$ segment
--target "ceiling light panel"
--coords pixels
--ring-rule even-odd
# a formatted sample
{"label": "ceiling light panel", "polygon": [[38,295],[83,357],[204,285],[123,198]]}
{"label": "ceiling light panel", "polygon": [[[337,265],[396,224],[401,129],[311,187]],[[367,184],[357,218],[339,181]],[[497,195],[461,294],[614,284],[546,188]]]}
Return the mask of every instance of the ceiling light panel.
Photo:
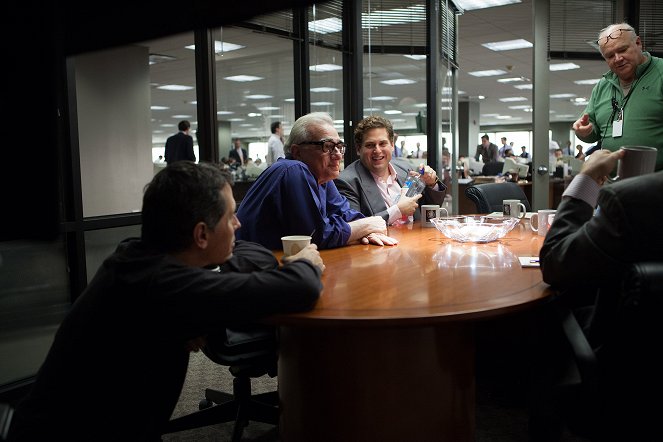
{"label": "ceiling light panel", "polygon": [[309,69],[314,72],[329,72],[333,71],[342,70],[342,66],[337,65],[333,64],[318,64],[320,65],[315,65],[309,66]]}
{"label": "ceiling light panel", "polygon": [[173,91],[185,91],[194,89],[194,87],[193,86],[189,86],[172,84],[170,85],[166,85],[158,86],[157,89]]}
{"label": "ceiling light panel", "polygon": [[454,0],[454,3],[463,10],[467,11],[487,8],[506,5],[510,4],[521,3],[521,0]]}
{"label": "ceiling light panel", "polygon": [[499,101],[506,102],[514,102],[527,101],[527,98],[518,96],[520,97],[509,97],[499,98]]}
{"label": "ceiling light panel", "polygon": [[249,75],[234,75],[236,76],[232,76],[224,77],[225,80],[240,82],[249,82],[256,81],[264,79],[264,77],[255,76]]}
{"label": "ceiling light panel", "polygon": [[311,88],[310,91],[313,92],[317,93],[328,92],[335,92],[339,90],[338,88],[330,87],[318,87],[314,88]]}
{"label": "ceiling light panel", "polygon": [[504,51],[520,49],[533,47],[532,43],[524,39],[514,39],[516,40],[511,40],[495,42],[483,43],[482,46],[494,51]]}
{"label": "ceiling light panel", "polygon": [[400,85],[413,84],[417,82],[415,81],[410,79],[406,79],[402,78],[403,79],[396,79],[384,80],[380,81],[381,83],[389,85]]}
{"label": "ceiling light panel", "polygon": [[551,71],[559,71],[566,70],[579,69],[580,67],[579,65],[572,63],[559,63],[555,64],[550,64],[549,69]]}
{"label": "ceiling light panel", "polygon": [[468,72],[468,74],[477,77],[481,77],[494,76],[506,74],[507,72],[503,70],[481,70],[483,71],[478,71]]}
{"label": "ceiling light panel", "polygon": [[313,32],[319,34],[327,34],[342,31],[342,22],[339,18],[333,17],[324,19],[311,21],[308,24],[308,28],[309,32]]}

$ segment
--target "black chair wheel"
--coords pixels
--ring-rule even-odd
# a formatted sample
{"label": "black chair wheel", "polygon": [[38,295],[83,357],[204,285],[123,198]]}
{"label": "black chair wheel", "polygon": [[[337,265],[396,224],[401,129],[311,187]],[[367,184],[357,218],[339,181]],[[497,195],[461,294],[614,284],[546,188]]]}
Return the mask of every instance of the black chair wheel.
{"label": "black chair wheel", "polygon": [[209,408],[213,406],[213,402],[212,401],[205,398],[206,399],[202,399],[199,403],[199,410],[201,410]]}

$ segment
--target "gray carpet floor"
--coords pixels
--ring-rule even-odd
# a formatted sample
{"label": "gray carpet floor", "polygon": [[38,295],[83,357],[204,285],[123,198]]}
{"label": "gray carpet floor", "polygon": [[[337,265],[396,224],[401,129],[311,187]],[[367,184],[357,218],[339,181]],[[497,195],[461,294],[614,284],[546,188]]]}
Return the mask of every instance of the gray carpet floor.
{"label": "gray carpet floor", "polygon": [[[500,386],[495,384],[495,379],[486,378],[479,371],[477,385],[476,442],[528,442],[528,416],[524,401],[518,391],[522,390],[517,384],[517,377],[506,379],[502,376]],[[198,410],[198,403],[204,396],[205,388],[213,388],[228,392],[232,392],[232,376],[225,367],[217,365],[200,352],[192,354],[185,384],[178,404],[173,414],[174,418]],[[234,423],[226,423],[165,435],[161,439],[166,442],[215,442],[230,441]],[[251,422],[244,430],[242,441],[267,442],[279,441],[278,430],[273,425]],[[277,379],[264,376],[252,381],[254,394],[277,389]],[[565,433],[562,438],[562,442],[583,442],[587,440]]]}

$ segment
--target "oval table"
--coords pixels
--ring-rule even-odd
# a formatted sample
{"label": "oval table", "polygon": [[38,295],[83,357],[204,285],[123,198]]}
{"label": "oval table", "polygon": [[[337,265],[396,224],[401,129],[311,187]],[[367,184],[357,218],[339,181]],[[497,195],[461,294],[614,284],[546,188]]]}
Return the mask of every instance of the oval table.
{"label": "oval table", "polygon": [[538,256],[543,238],[530,230],[528,221],[523,220],[503,239],[485,244],[459,243],[446,238],[434,228],[421,227],[419,223],[389,228],[389,235],[400,240],[395,247],[357,245],[321,251],[326,267],[322,278],[324,287],[321,297],[313,310],[305,313],[275,316],[269,321],[279,326],[280,340],[278,378],[281,410],[280,435],[282,441],[473,441],[475,416],[474,321],[529,308],[553,293],[544,282],[539,268],[522,268],[517,256]]}

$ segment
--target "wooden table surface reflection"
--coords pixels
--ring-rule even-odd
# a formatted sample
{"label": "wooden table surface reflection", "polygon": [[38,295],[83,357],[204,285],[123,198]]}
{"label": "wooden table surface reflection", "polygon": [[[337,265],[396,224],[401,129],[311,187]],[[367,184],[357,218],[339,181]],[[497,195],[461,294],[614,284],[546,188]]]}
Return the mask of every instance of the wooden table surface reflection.
{"label": "wooden table surface reflection", "polygon": [[474,441],[475,390],[473,321],[528,308],[552,294],[537,268],[521,268],[517,256],[538,256],[543,238],[530,231],[528,221],[522,221],[504,239],[486,244],[460,243],[447,239],[434,228],[421,228],[419,223],[389,228],[389,234],[401,242],[395,247],[351,246],[321,252],[327,268],[323,276],[324,291],[315,308],[307,313],[280,316],[271,318],[280,328],[279,386],[281,401],[281,438],[285,441],[381,441],[428,440]]}

